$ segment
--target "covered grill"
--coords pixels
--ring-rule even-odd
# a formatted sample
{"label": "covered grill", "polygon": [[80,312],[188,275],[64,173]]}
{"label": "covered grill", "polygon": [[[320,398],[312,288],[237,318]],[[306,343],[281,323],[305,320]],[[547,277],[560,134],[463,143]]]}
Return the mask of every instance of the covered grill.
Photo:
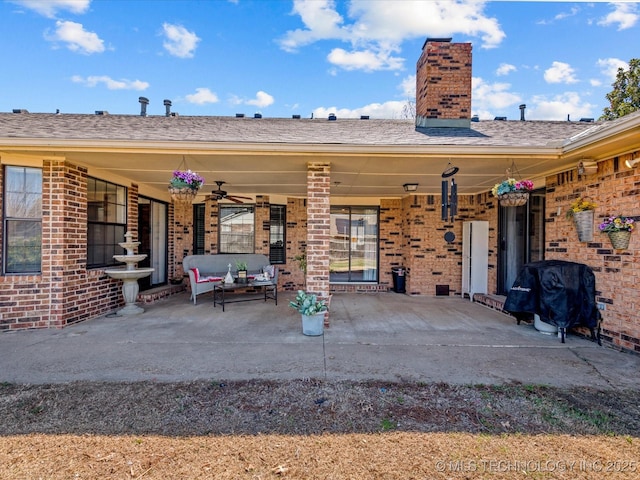
{"label": "covered grill", "polygon": [[591,268],[583,264],[559,260],[547,260],[527,264],[522,267],[508,294],[503,309],[517,316],[523,313],[533,313],[538,315],[542,321],[558,327],[564,344],[567,329],[576,326],[584,326],[590,329],[592,338],[600,344],[599,327],[600,313],[597,308],[595,297],[595,276]]}

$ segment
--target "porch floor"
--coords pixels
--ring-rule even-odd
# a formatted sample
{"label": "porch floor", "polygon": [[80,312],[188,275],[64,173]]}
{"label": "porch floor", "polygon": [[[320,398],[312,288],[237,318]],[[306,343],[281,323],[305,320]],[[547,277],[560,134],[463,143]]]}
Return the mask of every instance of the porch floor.
{"label": "porch floor", "polygon": [[293,292],[279,292],[277,305],[272,301],[229,304],[223,313],[221,307],[213,307],[213,295],[202,295],[195,306],[189,299],[189,292],[183,291],[144,306],[144,313],[127,317],[110,314],[63,328],[0,333],[0,381],[19,383],[57,383],[77,381],[171,381],[273,379],[363,380],[441,382],[456,384],[544,384],[562,386],[588,386],[598,388],[640,388],[633,372],[640,371],[640,356],[626,354],[570,333],[563,345],[556,336],[539,333],[532,325],[516,323],[515,319],[498,311],[459,297],[418,297],[395,293],[333,293],[329,326],[320,337],[302,335],[300,315],[287,305]]}

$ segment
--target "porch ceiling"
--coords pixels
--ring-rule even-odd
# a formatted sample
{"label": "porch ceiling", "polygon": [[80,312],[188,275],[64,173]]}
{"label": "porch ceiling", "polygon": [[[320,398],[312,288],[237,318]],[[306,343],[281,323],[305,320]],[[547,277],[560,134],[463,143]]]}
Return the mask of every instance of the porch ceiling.
{"label": "porch ceiling", "polygon": [[167,198],[167,186],[173,170],[177,169],[184,160],[188,168],[197,172],[205,178],[205,185],[199,193],[202,198],[216,188],[215,180],[227,181],[223,188],[231,194],[250,196],[261,195],[306,196],[307,162],[328,162],[331,166],[331,195],[339,197],[400,197],[405,195],[403,183],[419,183],[417,194],[440,194],[442,173],[450,163],[460,169],[455,178],[459,194],[474,194],[486,192],[503,179],[508,168],[515,166],[511,174],[516,178],[530,178],[538,187],[543,184],[545,176],[577,167],[577,163],[588,155],[583,151],[562,156],[560,149],[496,149],[481,151],[477,149],[453,148],[448,151],[433,152],[403,151],[394,150],[389,152],[345,151],[336,148],[331,151],[311,151],[307,146],[306,151],[284,150],[256,150],[251,152],[234,150],[196,150],[91,152],[73,151],[63,153],[69,160],[87,166],[91,175],[102,177],[115,175],[138,184],[142,193]]}

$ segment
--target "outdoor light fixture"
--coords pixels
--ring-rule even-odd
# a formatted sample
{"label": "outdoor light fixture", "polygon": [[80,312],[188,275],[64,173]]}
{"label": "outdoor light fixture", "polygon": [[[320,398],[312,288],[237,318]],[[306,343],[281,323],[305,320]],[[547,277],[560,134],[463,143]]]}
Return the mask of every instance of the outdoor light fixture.
{"label": "outdoor light fixture", "polygon": [[590,174],[597,173],[598,168],[597,166],[597,162],[585,159],[582,159],[578,164],[578,175],[585,175]]}
{"label": "outdoor light fixture", "polygon": [[418,187],[419,184],[415,183],[407,183],[403,185],[403,187],[405,192],[413,192],[417,191]]}
{"label": "outdoor light fixture", "polygon": [[632,158],[625,161],[625,164],[627,168],[633,168],[638,164],[640,163],[640,158],[635,158],[637,157],[636,152],[633,153]]}

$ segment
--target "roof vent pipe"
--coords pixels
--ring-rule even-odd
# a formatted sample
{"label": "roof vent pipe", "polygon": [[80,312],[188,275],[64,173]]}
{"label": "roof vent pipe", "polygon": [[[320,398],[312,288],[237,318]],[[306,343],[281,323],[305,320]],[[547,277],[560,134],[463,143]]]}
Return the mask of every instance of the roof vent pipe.
{"label": "roof vent pipe", "polygon": [[522,104],[519,106],[520,112],[520,119],[521,121],[525,121],[525,114],[526,104]]}
{"label": "roof vent pipe", "polygon": [[168,117],[171,116],[171,108],[172,104],[171,100],[167,99],[165,99],[164,102],[163,101],[166,111],[165,115]]}
{"label": "roof vent pipe", "polygon": [[140,115],[142,116],[146,116],[147,115],[146,110],[148,103],[149,105],[149,100],[145,97],[139,97],[139,101],[141,105],[141,111]]}

